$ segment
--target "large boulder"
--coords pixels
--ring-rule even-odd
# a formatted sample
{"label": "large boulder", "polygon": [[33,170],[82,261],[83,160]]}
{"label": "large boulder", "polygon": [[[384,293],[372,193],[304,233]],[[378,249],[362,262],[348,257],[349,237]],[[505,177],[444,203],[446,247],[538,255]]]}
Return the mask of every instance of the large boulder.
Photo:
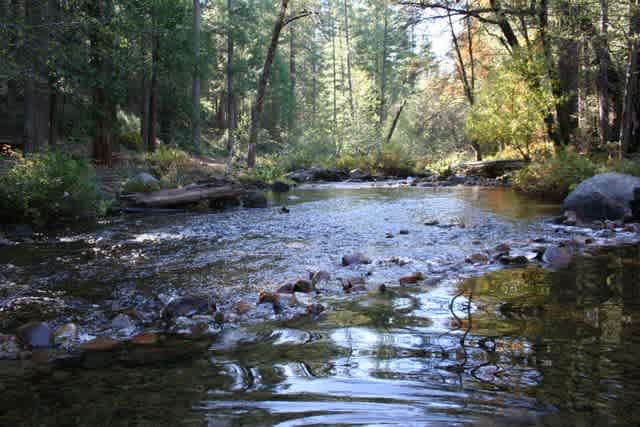
{"label": "large boulder", "polygon": [[621,220],[632,216],[632,203],[634,199],[634,192],[636,188],[640,188],[640,178],[618,173],[604,173],[588,179],[580,184],[564,201],[563,208],[565,212],[573,212],[579,221],[588,222],[599,220]]}
{"label": "large boulder", "polygon": [[292,172],[286,175],[287,178],[295,182],[299,183],[320,181],[335,182],[342,181],[348,178],[348,174],[336,169],[310,168],[311,169],[300,170]]}
{"label": "large boulder", "polygon": [[126,192],[151,192],[156,191],[160,189],[160,181],[150,174],[145,172],[142,172],[131,178],[125,183],[124,190]]}

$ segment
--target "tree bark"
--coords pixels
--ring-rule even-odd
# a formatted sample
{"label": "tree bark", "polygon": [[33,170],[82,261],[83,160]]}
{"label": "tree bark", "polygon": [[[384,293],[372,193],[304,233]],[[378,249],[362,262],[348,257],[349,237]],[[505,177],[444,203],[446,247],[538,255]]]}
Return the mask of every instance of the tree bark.
{"label": "tree bark", "polygon": [[256,97],[251,110],[251,122],[247,161],[248,168],[254,168],[256,160],[256,147],[261,117],[264,107],[264,102],[266,93],[266,89],[271,72],[273,61],[277,50],[280,34],[285,24],[285,19],[288,6],[290,0],[281,0],[280,10],[274,26],[264,65],[260,77]]}
{"label": "tree bark", "polygon": [[621,129],[622,154],[631,154],[639,151],[640,147],[640,0],[630,0],[630,7],[631,15],[630,22],[629,35],[630,39],[629,58],[625,87],[625,91]]}
{"label": "tree bark", "polygon": [[345,43],[347,66],[347,78],[348,82],[349,98],[351,117],[354,122],[355,120],[355,106],[353,92],[353,86],[351,68],[352,70],[351,45],[350,38],[349,19],[349,15],[348,0],[344,0],[343,4],[344,8],[344,15],[345,37]]}
{"label": "tree bark", "polygon": [[49,22],[50,17],[49,2],[42,5],[38,0],[26,0],[24,10],[27,27],[25,33],[26,46],[21,47],[25,52],[29,52],[25,62],[27,68],[25,73],[24,94],[24,126],[23,139],[25,152],[33,152],[37,151],[47,144],[49,139],[49,84],[47,64],[49,41]]}
{"label": "tree bark", "polygon": [[562,0],[559,5],[559,9],[561,24],[565,31],[570,31],[570,34],[562,37],[559,42],[559,49],[560,53],[558,61],[558,94],[561,100],[557,105],[558,128],[560,140],[563,144],[570,144],[575,142],[578,125],[579,95],[578,97],[579,83],[579,73],[580,69],[579,64],[579,44],[575,36],[574,31],[576,27],[574,22],[577,12],[576,8],[572,6],[568,0]]}
{"label": "tree bark", "polygon": [[[458,63],[459,73],[460,79],[463,85],[465,95],[471,107],[475,104],[475,63],[473,51],[473,41],[469,15],[465,18],[466,22],[466,29],[468,50],[469,56],[470,77],[463,59],[462,53],[459,41],[455,31],[450,11],[448,11],[447,15],[449,27]],[[473,149],[476,161],[482,161],[482,150],[478,141],[472,140],[470,143],[472,149]]]}
{"label": "tree bark", "polygon": [[510,47],[512,51],[519,47],[519,43],[516,35],[511,25],[507,19],[502,9],[501,4],[499,0],[490,0],[490,5],[495,11],[498,21],[498,25],[503,35],[508,46]]}
{"label": "tree bark", "polygon": [[386,144],[390,143],[392,138],[395,131],[401,115],[407,103],[407,99],[405,98],[397,110],[386,138]]}
{"label": "tree bark", "polygon": [[295,26],[290,26],[289,30],[290,36],[290,44],[289,69],[291,89],[292,105],[292,111],[290,112],[289,131],[295,131],[296,124],[297,122],[296,117],[297,113],[296,96],[296,77],[296,49],[295,30]]}
{"label": "tree bark", "polygon": [[228,27],[227,30],[227,52],[226,77],[227,95],[226,99],[227,107],[227,129],[228,133],[227,146],[227,151],[229,158],[229,164],[231,164],[233,156],[233,151],[235,144],[236,118],[235,97],[233,82],[234,75],[233,71],[234,57],[234,50],[233,29],[232,25],[233,21],[233,0],[227,0]]}
{"label": "tree bark", "polygon": [[385,91],[386,93],[386,73],[388,49],[388,9],[387,0],[384,0],[383,4],[384,10],[383,46],[381,61],[380,91],[379,114],[379,122],[381,129],[386,118]]}
{"label": "tree bark", "polygon": [[601,25],[599,41],[597,43],[599,63],[597,84],[598,90],[599,110],[598,115],[598,124],[600,141],[601,147],[610,141],[610,101],[609,88],[610,84],[609,77],[609,56],[608,51],[609,47],[608,36],[609,24],[608,7],[608,0],[600,0],[601,10]]}
{"label": "tree bark", "polygon": [[200,0],[193,0],[194,9],[193,36],[193,47],[195,62],[193,79],[192,84],[192,110],[193,108],[192,138],[195,145],[199,147],[201,143],[201,106],[200,108],[201,92],[200,65],[200,37],[202,13]]}
{"label": "tree bark", "polygon": [[337,82],[336,59],[336,30],[334,21],[332,24],[331,30],[332,44],[332,76],[333,98],[333,134],[335,140],[337,129]]}
{"label": "tree bark", "polygon": [[159,53],[159,36],[157,33],[155,12],[152,8],[152,49],[151,78],[149,90],[149,113],[147,137],[148,138],[145,142],[145,147],[148,152],[154,152],[156,148],[158,112],[158,100],[159,96],[158,79]]}

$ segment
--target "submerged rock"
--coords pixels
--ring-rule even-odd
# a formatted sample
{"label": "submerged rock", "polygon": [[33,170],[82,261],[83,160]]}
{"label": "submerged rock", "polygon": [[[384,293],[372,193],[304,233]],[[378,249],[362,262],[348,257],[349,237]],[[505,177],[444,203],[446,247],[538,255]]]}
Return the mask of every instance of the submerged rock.
{"label": "submerged rock", "polygon": [[285,193],[289,191],[290,191],[290,185],[282,181],[275,181],[272,185],[272,190],[276,193]]}
{"label": "submerged rock", "polygon": [[529,263],[529,259],[527,256],[523,255],[503,255],[499,257],[499,260],[502,264],[507,265],[525,265]]}
{"label": "submerged rock", "polygon": [[26,346],[32,348],[44,348],[49,347],[53,344],[52,337],[52,332],[48,324],[43,322],[30,322],[17,329],[17,336],[21,343]]}
{"label": "submerged rock", "polygon": [[53,341],[55,345],[61,345],[65,346],[70,344],[78,340],[79,336],[79,329],[77,325],[73,323],[67,323],[58,328],[53,334]]}
{"label": "submerged rock", "polygon": [[119,314],[113,319],[111,323],[111,327],[116,330],[121,330],[134,329],[137,325],[135,321],[129,316],[125,314]]}
{"label": "submerged rock", "polygon": [[112,351],[118,348],[123,343],[110,337],[98,337],[80,345],[80,349],[86,351],[105,352]]}
{"label": "submerged rock", "polygon": [[18,340],[15,336],[11,335],[6,335],[0,334],[0,360],[15,360],[20,357],[21,349],[19,345]]}
{"label": "submerged rock", "polygon": [[353,278],[342,279],[342,286],[344,291],[348,293],[353,292],[361,291],[365,289],[365,279],[361,277],[351,277]]}
{"label": "submerged rock", "polygon": [[147,332],[140,334],[133,337],[129,340],[130,343],[136,345],[154,345],[158,343],[160,339],[156,333],[152,332]]}
{"label": "submerged rock", "polygon": [[354,253],[356,254],[347,255],[343,256],[342,261],[342,265],[344,266],[357,265],[367,264],[371,264],[371,259],[361,253]]}
{"label": "submerged rock", "polygon": [[257,305],[264,304],[271,304],[274,311],[274,313],[278,314],[282,312],[282,306],[281,301],[279,295],[269,292],[262,291],[259,295],[258,301]]}
{"label": "submerged rock", "polygon": [[244,196],[242,201],[244,207],[249,208],[268,208],[268,202],[266,197],[263,193],[259,192],[251,192]]}
{"label": "submerged rock", "polygon": [[423,273],[419,272],[414,272],[412,274],[400,277],[399,280],[400,285],[404,285],[415,284],[424,279],[424,277]]}
{"label": "submerged rock", "polygon": [[307,305],[306,310],[307,313],[313,316],[317,316],[323,312],[324,310],[325,312],[325,307],[321,304],[316,303],[314,304]]}
{"label": "submerged rock", "polygon": [[330,280],[330,275],[331,274],[326,271],[321,270],[310,274],[310,278],[312,282],[314,285],[322,282]]}
{"label": "submerged rock", "polygon": [[574,211],[578,221],[589,222],[599,220],[621,220],[632,217],[632,203],[635,199],[634,190],[640,187],[640,178],[618,173],[604,173],[591,178],[581,183],[565,200],[563,206],[564,211]]}
{"label": "submerged rock", "polygon": [[466,262],[472,264],[486,264],[490,262],[490,258],[486,255],[481,253],[476,253],[469,256],[466,260]]}
{"label": "submerged rock", "polygon": [[551,246],[546,249],[542,258],[544,262],[553,268],[565,268],[569,266],[573,258],[573,251],[566,247]]}
{"label": "submerged rock", "polygon": [[170,302],[165,308],[163,314],[163,319],[168,320],[175,319],[179,317],[187,317],[199,314],[206,314],[216,312],[216,306],[207,295],[192,295],[190,296],[180,297]]}
{"label": "submerged rock", "polygon": [[310,280],[304,279],[299,279],[295,282],[294,287],[294,292],[309,293],[313,292],[315,289],[314,283]]}

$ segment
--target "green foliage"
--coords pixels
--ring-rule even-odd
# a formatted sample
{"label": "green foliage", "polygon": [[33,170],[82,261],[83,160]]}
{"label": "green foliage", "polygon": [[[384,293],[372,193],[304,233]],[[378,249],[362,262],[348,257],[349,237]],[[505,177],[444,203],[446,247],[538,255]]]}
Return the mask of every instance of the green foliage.
{"label": "green foliage", "polygon": [[[467,137],[480,143],[485,152],[496,152],[505,148],[510,148],[517,152],[525,159],[530,159],[532,155],[532,146],[545,138],[544,120],[553,105],[553,97],[549,88],[544,85],[542,60],[520,59],[516,57],[500,65],[484,83],[477,96],[477,101],[470,110],[465,122],[465,130]],[[539,85],[534,85],[531,81],[538,81]]]}
{"label": "green foliage", "polygon": [[287,170],[283,166],[285,163],[281,157],[277,156],[265,156],[260,158],[254,168],[246,171],[239,176],[240,180],[247,183],[271,183],[277,180],[281,180]]}
{"label": "green foliage", "polygon": [[173,174],[178,170],[187,167],[189,162],[189,155],[181,149],[169,147],[164,145],[160,145],[157,150],[152,153],[147,154],[145,158],[149,165],[152,173],[154,176],[163,177]]}
{"label": "green foliage", "polygon": [[553,200],[561,200],[565,197],[581,182],[594,175],[598,172],[598,166],[587,157],[570,147],[564,150],[559,150],[555,155],[547,155],[535,160],[528,167],[517,173],[514,178],[514,188],[525,193]]}
{"label": "green foliage", "polygon": [[51,149],[46,151],[26,157],[13,160],[11,166],[5,175],[0,176],[0,218],[9,222],[29,222],[37,225],[41,225],[82,216],[93,216],[101,213],[103,208],[93,168],[86,160],[76,158],[64,152]]}
{"label": "green foliage", "polygon": [[625,159],[608,164],[605,168],[604,172],[605,171],[617,172],[634,176],[640,177],[640,162],[638,161]]}
{"label": "green foliage", "polygon": [[134,151],[139,152],[143,150],[143,141],[141,136],[138,131],[128,131],[128,132],[121,134],[118,139],[120,145],[125,147],[130,150]]}

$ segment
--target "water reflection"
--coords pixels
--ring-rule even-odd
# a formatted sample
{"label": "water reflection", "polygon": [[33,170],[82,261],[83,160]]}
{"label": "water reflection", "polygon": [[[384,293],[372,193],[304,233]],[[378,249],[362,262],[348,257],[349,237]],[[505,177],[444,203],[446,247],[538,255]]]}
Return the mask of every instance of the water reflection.
{"label": "water reflection", "polygon": [[[384,294],[373,292],[346,297],[334,296],[322,301],[333,309],[317,319],[278,320],[228,327],[204,349],[184,354],[190,343],[176,342],[176,351],[140,351],[135,360],[124,351],[90,365],[29,368],[21,361],[0,363],[0,425],[134,425],[289,426],[314,425],[634,425],[639,418],[640,372],[637,361],[640,354],[640,256],[637,247],[580,259],[569,270],[553,273],[537,268],[503,270],[461,282],[446,281],[413,289],[391,288]],[[546,231],[540,220],[522,221],[556,208],[521,202],[503,190],[450,189],[426,192],[420,189],[337,189],[333,190],[299,190],[291,215],[280,215],[274,210],[225,212],[217,215],[162,218],[143,224],[125,222],[100,231],[95,243],[109,255],[86,259],[87,246],[77,239],[51,246],[21,248],[0,256],[24,271],[13,275],[23,283],[49,278],[48,286],[64,295],[101,304],[135,301],[140,312],[157,310],[159,294],[195,288],[216,291],[222,300],[251,295],[263,284],[306,273],[306,268],[328,268],[334,276],[342,272],[338,258],[347,251],[364,250],[377,260],[401,255],[411,262],[405,269],[395,265],[378,265],[368,280],[393,281],[409,267],[436,276],[446,270],[445,266],[464,259],[479,240],[482,247],[511,239],[523,241]],[[436,217],[445,222],[461,219],[467,228],[424,227],[424,219]],[[100,324],[102,308],[83,305],[78,313],[93,312],[87,327]],[[385,239],[385,231],[408,227],[412,233],[402,239]],[[134,265],[122,262],[133,250],[141,255]],[[66,276],[51,280],[51,267]]]}

